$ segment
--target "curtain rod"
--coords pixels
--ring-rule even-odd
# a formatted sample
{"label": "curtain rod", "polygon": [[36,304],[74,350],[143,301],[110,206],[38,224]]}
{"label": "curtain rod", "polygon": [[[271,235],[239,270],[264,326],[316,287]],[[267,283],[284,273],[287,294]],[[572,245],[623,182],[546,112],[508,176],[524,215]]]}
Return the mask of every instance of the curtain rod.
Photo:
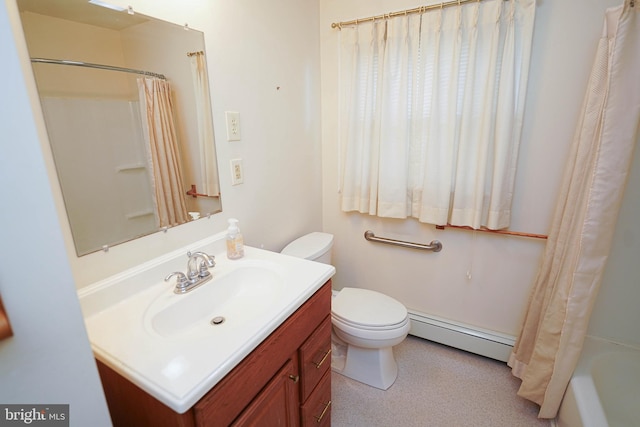
{"label": "curtain rod", "polygon": [[446,8],[446,7],[457,6],[469,3],[478,3],[483,0],[452,0],[450,1],[443,2],[436,4],[428,5],[400,11],[392,12],[385,14],[336,23],[332,23],[330,27],[340,29],[345,26],[357,25],[358,23],[379,20],[388,19],[393,17],[414,14],[419,14],[424,13],[430,10]]}
{"label": "curtain rod", "polygon": [[167,80],[164,75],[148,71],[139,70],[127,68],[105,65],[100,64],[88,63],[77,61],[64,60],[41,58],[31,58],[31,62],[40,63],[44,63],[62,65],[68,65],[100,69],[113,71],[117,71],[130,73],[141,74],[146,76],[150,76],[158,78],[163,80]]}
{"label": "curtain rod", "polygon": [[460,226],[448,224],[444,225],[436,225],[435,228],[439,230],[443,230],[446,228],[454,228],[482,232],[499,234],[540,239],[548,239],[547,235],[531,233],[514,231],[506,230],[498,230],[488,229],[484,227],[477,229],[471,227],[465,226]]}

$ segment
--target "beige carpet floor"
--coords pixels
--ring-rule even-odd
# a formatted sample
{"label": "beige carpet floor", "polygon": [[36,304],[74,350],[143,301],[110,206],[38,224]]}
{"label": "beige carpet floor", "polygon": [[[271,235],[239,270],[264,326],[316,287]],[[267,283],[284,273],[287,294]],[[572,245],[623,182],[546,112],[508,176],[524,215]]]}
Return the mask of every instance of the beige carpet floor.
{"label": "beige carpet floor", "polygon": [[398,380],[386,391],[379,390],[332,372],[332,427],[526,427],[531,426],[550,427],[550,421],[537,418],[538,406],[516,395],[520,380],[512,376],[510,369],[504,363],[411,336],[393,349],[399,367]]}

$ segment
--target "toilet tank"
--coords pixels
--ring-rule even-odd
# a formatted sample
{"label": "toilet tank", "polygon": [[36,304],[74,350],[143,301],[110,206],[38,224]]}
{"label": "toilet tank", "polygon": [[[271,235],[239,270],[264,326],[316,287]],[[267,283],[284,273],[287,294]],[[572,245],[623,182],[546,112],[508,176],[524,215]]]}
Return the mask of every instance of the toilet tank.
{"label": "toilet tank", "polygon": [[280,253],[327,264],[331,264],[331,258],[333,239],[333,235],[328,233],[318,232],[312,232],[297,239],[288,244]]}

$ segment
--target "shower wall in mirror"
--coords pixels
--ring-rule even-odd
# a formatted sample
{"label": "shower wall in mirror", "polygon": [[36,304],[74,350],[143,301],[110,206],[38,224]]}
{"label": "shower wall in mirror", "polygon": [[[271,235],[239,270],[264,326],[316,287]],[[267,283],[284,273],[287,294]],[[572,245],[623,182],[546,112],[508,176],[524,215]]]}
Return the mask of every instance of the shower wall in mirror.
{"label": "shower wall in mirror", "polygon": [[79,256],[221,211],[221,205],[208,85],[204,57],[204,40],[202,32],[137,14],[112,10],[81,0],[17,0],[27,44],[58,176],[76,250]]}

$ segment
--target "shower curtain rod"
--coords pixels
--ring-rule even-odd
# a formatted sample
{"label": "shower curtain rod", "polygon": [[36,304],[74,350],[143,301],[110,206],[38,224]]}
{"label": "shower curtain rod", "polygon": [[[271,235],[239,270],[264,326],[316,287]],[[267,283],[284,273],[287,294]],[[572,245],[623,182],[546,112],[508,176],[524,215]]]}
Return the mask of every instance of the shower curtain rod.
{"label": "shower curtain rod", "polygon": [[114,71],[118,71],[123,72],[132,73],[155,77],[163,80],[167,80],[164,75],[148,71],[139,70],[114,66],[91,63],[82,62],[78,61],[64,60],[41,58],[31,58],[31,62],[40,63],[44,63],[62,65],[67,65],[100,69]]}
{"label": "shower curtain rod", "polygon": [[[336,23],[332,23],[330,27],[340,29],[345,26],[349,26],[356,25],[363,22],[388,19],[393,17],[414,14],[419,14],[424,13],[430,10],[440,9],[453,6],[457,6],[469,3],[478,3],[483,0],[452,0],[435,4],[417,7],[400,11],[392,12],[385,14]],[[508,1],[510,0],[503,0]]]}

